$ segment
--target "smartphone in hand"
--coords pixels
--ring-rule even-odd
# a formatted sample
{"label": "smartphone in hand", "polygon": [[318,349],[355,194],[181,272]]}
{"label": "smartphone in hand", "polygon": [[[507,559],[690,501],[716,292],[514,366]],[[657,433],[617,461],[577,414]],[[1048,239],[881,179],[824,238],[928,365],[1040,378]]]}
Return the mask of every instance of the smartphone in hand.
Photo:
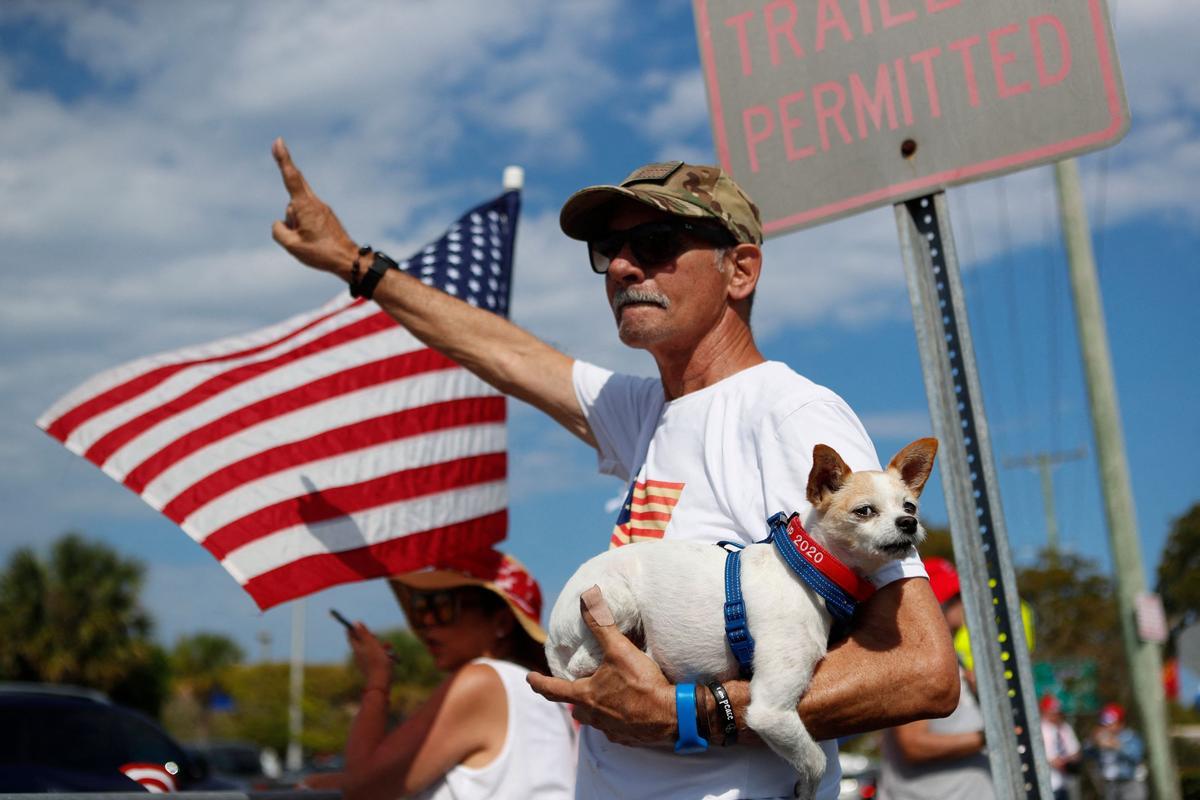
{"label": "smartphone in hand", "polygon": [[329,610],[332,617],[344,626],[352,636],[354,633],[354,628],[352,624],[348,619],[335,609],[331,608]]}
{"label": "smartphone in hand", "polygon": [[[357,638],[353,624],[343,615],[335,609],[331,608],[329,610],[332,617],[345,627],[350,636]],[[390,660],[398,663],[398,658],[395,653],[391,651],[390,647],[386,646]]]}

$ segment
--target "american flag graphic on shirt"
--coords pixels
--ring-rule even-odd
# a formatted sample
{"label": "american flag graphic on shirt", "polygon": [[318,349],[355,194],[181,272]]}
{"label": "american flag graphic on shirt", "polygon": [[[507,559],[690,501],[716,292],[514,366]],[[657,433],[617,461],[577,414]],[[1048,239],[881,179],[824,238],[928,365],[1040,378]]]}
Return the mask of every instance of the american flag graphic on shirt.
{"label": "american flag graphic on shirt", "polygon": [[[506,537],[507,525],[505,397],[454,362],[428,348],[375,304],[341,294],[323,307],[251,333],[144,358],[101,372],[59,400],[38,419],[39,427],[139,495],[209,551],[263,609],[334,585],[418,569],[459,553],[486,548]],[[480,308],[506,316],[519,194],[512,190],[467,212],[439,238],[398,265],[415,277]]]}
{"label": "american flag graphic on shirt", "polygon": [[685,484],[652,480],[640,481],[634,480],[623,504],[610,540],[610,547],[617,547],[637,541],[662,539]]}

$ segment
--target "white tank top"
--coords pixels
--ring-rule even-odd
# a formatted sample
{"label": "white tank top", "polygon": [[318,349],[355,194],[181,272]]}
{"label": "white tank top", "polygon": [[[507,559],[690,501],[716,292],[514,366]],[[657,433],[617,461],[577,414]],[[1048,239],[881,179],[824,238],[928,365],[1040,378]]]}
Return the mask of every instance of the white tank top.
{"label": "white tank top", "polygon": [[487,798],[522,800],[573,800],[577,752],[577,740],[570,714],[565,706],[546,700],[531,689],[526,680],[528,670],[511,662],[480,658],[472,661],[490,666],[502,680],[507,698],[508,718],[505,742],[499,755],[491,763],[479,768],[456,766],[416,797],[422,800],[483,800]]}

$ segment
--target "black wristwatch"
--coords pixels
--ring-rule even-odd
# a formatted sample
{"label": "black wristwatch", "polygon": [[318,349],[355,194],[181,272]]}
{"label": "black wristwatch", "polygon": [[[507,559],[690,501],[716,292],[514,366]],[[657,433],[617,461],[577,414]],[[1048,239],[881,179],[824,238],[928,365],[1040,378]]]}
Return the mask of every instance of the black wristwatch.
{"label": "black wristwatch", "polygon": [[[397,262],[382,252],[375,250],[372,264],[360,278],[358,270],[358,258],[355,259],[351,280],[349,286],[350,295],[355,298],[371,299],[376,287],[387,269],[398,268]],[[359,248],[359,257],[373,251],[369,245],[364,245]]]}

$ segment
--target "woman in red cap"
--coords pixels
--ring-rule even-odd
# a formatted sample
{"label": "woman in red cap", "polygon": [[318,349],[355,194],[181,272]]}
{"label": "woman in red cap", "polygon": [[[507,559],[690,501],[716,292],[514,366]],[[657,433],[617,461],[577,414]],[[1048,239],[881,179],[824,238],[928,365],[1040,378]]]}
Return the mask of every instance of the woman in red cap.
{"label": "woman in red cap", "polygon": [[524,678],[530,669],[547,671],[543,648],[546,636],[539,623],[541,596],[537,583],[517,560],[496,551],[486,551],[424,570],[392,577],[391,584],[413,630],[448,676],[423,705],[390,733],[386,728],[393,665],[386,648],[362,623],[356,623],[348,638],[365,683],[360,708],[350,730],[346,751],[346,770],[336,781],[349,800],[386,800],[412,796],[434,800],[474,800],[478,798],[525,798],[563,800],[573,797],[576,755],[574,728],[567,709],[532,692]]}

